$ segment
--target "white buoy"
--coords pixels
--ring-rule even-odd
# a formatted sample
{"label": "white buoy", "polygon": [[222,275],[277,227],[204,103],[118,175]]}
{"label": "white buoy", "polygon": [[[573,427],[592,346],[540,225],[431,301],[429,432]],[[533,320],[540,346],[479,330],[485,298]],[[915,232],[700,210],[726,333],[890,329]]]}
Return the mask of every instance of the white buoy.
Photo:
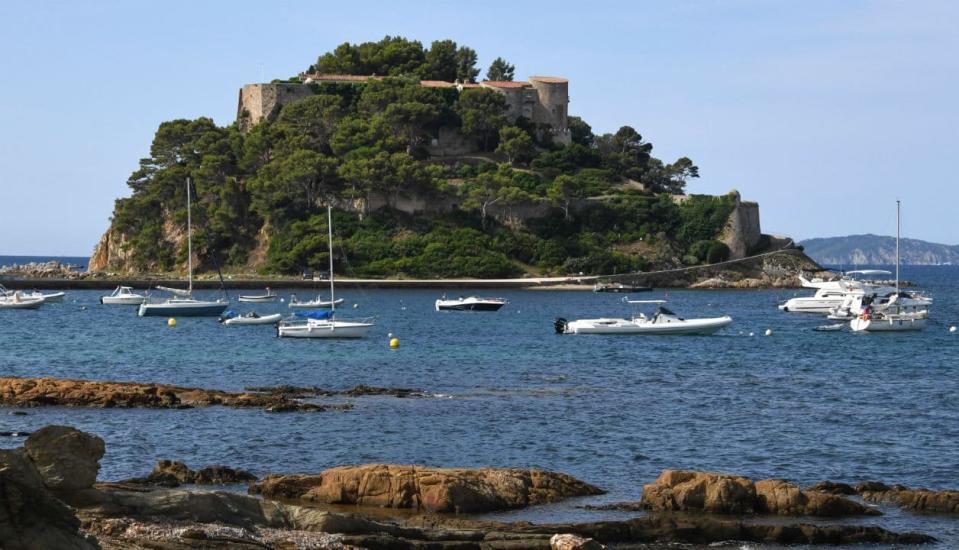
{"label": "white buoy", "polygon": [[766,329],[765,333],[765,336],[772,336],[773,332],[771,329]]}
{"label": "white buoy", "polygon": [[392,339],[394,335],[392,334],[394,333],[390,332],[388,334],[388,339]]}
{"label": "white buoy", "polygon": [[748,335],[748,336],[753,337],[754,335],[753,331],[752,333],[751,331]]}
{"label": "white buoy", "polygon": [[359,304],[358,303],[354,303],[353,306],[354,309],[359,307]]}
{"label": "white buoy", "polygon": [[957,331],[957,327],[955,326],[950,326],[949,328],[949,332],[951,333],[955,333]]}
{"label": "white buoy", "polygon": [[285,300],[284,298],[280,298],[280,302],[282,303],[286,301]]}

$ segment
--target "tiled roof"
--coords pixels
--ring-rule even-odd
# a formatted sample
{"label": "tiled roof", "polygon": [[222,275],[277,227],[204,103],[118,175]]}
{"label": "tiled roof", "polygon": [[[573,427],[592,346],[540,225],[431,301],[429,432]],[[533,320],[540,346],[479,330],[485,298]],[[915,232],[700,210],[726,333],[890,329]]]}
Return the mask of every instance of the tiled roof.
{"label": "tiled roof", "polygon": [[377,77],[361,75],[345,75],[313,74],[304,74],[300,73],[299,77],[302,82],[308,79],[315,81],[346,82],[365,82],[372,78],[380,78],[382,77]]}
{"label": "tiled roof", "polygon": [[527,82],[499,81],[483,81],[480,85],[485,86],[500,88],[519,88],[528,87],[531,85]]}
{"label": "tiled roof", "polygon": [[456,84],[451,82],[435,80],[421,80],[420,83],[421,86],[431,88],[447,88],[456,86]]}

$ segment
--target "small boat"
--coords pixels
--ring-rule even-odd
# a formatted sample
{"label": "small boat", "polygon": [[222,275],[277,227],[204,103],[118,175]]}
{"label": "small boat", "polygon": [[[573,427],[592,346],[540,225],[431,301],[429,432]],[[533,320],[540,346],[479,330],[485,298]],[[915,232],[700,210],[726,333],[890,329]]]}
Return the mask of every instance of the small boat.
{"label": "small boat", "polygon": [[596,283],[593,288],[593,292],[624,293],[644,292],[652,290],[652,287],[637,285],[628,285],[621,283]]}
{"label": "small boat", "polygon": [[225,325],[257,325],[276,324],[282,319],[282,315],[279,313],[261,316],[254,311],[239,316],[234,310],[228,310],[220,317],[219,322]]}
{"label": "small boat", "polygon": [[733,322],[730,316],[712,318],[684,319],[662,306],[666,300],[649,300],[647,301],[628,301],[633,304],[658,304],[657,312],[650,317],[642,313],[631,318],[603,318],[568,321],[558,317],[554,322],[555,331],[560,334],[654,335],[711,335]]}
{"label": "small boat", "polygon": [[292,295],[288,304],[290,308],[297,309],[314,309],[333,308],[334,306],[342,304],[344,300],[342,298],[328,301],[324,301],[321,295],[317,295],[316,299],[307,301],[300,301],[295,294]]}
{"label": "small boat", "polygon": [[850,321],[850,329],[854,332],[887,332],[916,331],[924,329],[927,321],[928,311],[923,309],[911,310],[903,307],[905,301],[900,295],[900,236],[901,228],[900,201],[897,199],[897,224],[896,247],[895,292],[887,303],[880,309],[874,309],[872,305],[867,303],[858,316]]}
{"label": "small boat", "polygon": [[43,300],[46,303],[63,302],[65,297],[65,292],[57,292],[46,294],[42,293],[37,290],[35,290],[28,292],[23,292],[22,296],[26,298],[39,299]]}
{"label": "small boat", "polygon": [[23,296],[19,291],[12,292],[4,290],[0,295],[0,309],[38,309],[46,302],[40,298],[28,298]]}
{"label": "small boat", "polygon": [[161,287],[157,287],[173,293],[174,297],[161,301],[154,302],[144,301],[139,305],[138,313],[139,317],[150,316],[166,316],[170,317],[183,316],[220,316],[229,305],[227,300],[206,301],[194,299],[192,293],[193,289],[192,268],[192,232],[191,209],[191,187],[189,177],[186,182],[188,263],[188,289],[184,290]]}
{"label": "small boat", "polygon": [[241,302],[270,302],[275,301],[278,297],[277,293],[273,293],[269,287],[265,287],[266,294],[262,295],[240,295],[238,299]]}
{"label": "small boat", "polygon": [[[333,256],[332,206],[328,205],[329,282],[331,298],[328,311],[298,311],[293,314],[303,321],[283,321],[277,325],[277,336],[283,338],[322,338],[335,339],[364,337],[373,325],[372,319],[353,321],[334,319],[335,311],[335,306],[344,300],[336,300],[335,295]],[[306,307],[295,304],[304,304],[304,302],[294,302],[295,296],[291,298],[290,307]],[[320,295],[316,299],[320,301]]]}
{"label": "small boat", "polygon": [[315,311],[295,312],[295,316],[304,319],[300,321],[284,322],[277,326],[277,336],[283,338],[363,338],[373,324],[367,321],[344,321],[334,320],[334,310],[329,311]]}
{"label": "small boat", "polygon": [[509,302],[502,298],[484,298],[476,296],[465,297],[461,297],[454,299],[447,299],[445,295],[440,299],[435,301],[435,311],[497,311]]}
{"label": "small boat", "polygon": [[118,286],[111,294],[100,298],[100,303],[104,305],[139,305],[146,301],[146,296],[134,292],[132,287],[124,286]]}
{"label": "small boat", "polygon": [[826,325],[821,325],[814,328],[815,331],[826,332],[830,332],[841,331],[845,327],[845,323],[838,323],[834,324]]}

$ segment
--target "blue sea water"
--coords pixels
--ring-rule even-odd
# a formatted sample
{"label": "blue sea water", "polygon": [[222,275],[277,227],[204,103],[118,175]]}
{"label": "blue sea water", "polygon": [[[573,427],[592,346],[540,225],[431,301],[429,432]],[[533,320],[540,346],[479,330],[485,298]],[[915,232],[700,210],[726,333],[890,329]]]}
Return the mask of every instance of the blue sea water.
{"label": "blue sea water", "polygon": [[[69,291],[66,302],[31,311],[0,311],[0,375],[148,381],[237,390],[249,386],[291,384],[343,389],[360,384],[424,389],[433,397],[418,399],[379,397],[329,399],[356,405],[350,412],[276,414],[216,407],[188,410],[34,408],[17,417],[0,407],[0,430],[33,430],[50,423],[68,424],[100,435],[108,442],[100,479],[117,479],[146,474],[159,458],[183,459],[194,468],[216,463],[247,469],[255,473],[314,472],[336,465],[369,462],[415,463],[439,466],[530,466],[563,471],[608,490],[608,495],[491,516],[536,521],[587,520],[621,517],[618,513],[581,510],[579,504],[639,500],[643,486],[667,468],[718,470],[759,478],[780,477],[806,485],[825,479],[854,483],[866,479],[939,489],[959,487],[959,334],[947,331],[959,318],[959,267],[909,267],[903,273],[936,297],[931,321],[924,332],[892,334],[823,333],[811,330],[825,319],[779,312],[776,303],[797,293],[792,290],[668,291],[669,307],[686,316],[732,315],[735,324],[712,337],[616,337],[555,335],[552,319],[621,315],[632,311],[617,295],[562,291],[500,291],[511,302],[498,313],[435,313],[432,302],[444,291],[343,289],[349,315],[377,317],[368,339],[353,341],[278,340],[272,327],[224,327],[212,319],[182,319],[171,329],[163,318],[137,318],[135,308],[99,306],[100,291]],[[959,519],[915,516],[884,506],[887,517],[861,521],[936,535],[942,548],[959,547]],[[238,311],[285,311],[286,304],[237,304]],[[388,349],[389,332],[401,339],[399,350]],[[5,438],[0,445],[15,446],[23,442]],[[661,290],[642,297],[663,297]]]}

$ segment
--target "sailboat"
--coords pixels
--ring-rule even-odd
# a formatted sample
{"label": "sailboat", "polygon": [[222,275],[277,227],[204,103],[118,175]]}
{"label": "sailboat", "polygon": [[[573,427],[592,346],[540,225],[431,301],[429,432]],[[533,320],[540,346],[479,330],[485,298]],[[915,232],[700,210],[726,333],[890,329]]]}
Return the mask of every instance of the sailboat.
{"label": "sailboat", "polygon": [[897,199],[897,226],[896,249],[895,294],[890,298],[889,303],[884,309],[874,310],[870,307],[866,307],[860,315],[850,321],[850,327],[853,332],[879,332],[912,331],[921,330],[926,326],[926,311],[903,311],[900,300],[900,243],[901,221],[900,211],[901,203]]}
{"label": "sailboat", "polygon": [[192,256],[192,242],[191,189],[189,177],[186,182],[187,207],[188,213],[187,219],[188,225],[187,237],[188,241],[188,275],[189,285],[187,290],[161,288],[174,294],[174,297],[158,302],[145,301],[139,305],[138,316],[219,316],[230,305],[227,300],[219,299],[215,301],[206,301],[193,299]]}
{"label": "sailboat", "polygon": [[293,314],[297,319],[283,322],[277,326],[277,337],[300,338],[363,338],[373,324],[367,320],[357,321],[336,320],[334,317],[336,304],[333,264],[332,208],[328,204],[328,223],[330,287],[330,303],[328,311],[299,311]]}

